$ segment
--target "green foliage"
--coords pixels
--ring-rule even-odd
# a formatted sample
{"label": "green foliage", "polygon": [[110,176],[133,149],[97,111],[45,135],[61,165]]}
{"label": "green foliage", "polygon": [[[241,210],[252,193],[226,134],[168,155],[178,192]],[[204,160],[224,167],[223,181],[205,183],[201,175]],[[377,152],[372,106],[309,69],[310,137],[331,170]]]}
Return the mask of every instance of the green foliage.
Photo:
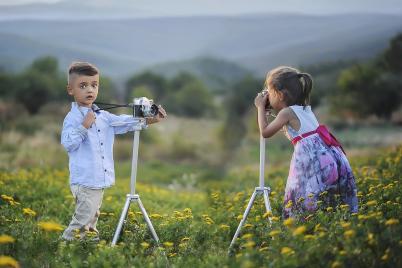
{"label": "green foliage", "polygon": [[402,60],[401,62],[402,56],[402,33],[400,33],[392,39],[390,43],[390,47],[385,51],[383,57],[383,61],[384,67],[393,72],[400,73],[402,72]]}
{"label": "green foliage", "polygon": [[402,35],[399,35],[392,40],[390,47],[376,61],[363,64],[357,64],[348,69],[344,70],[341,74],[338,80],[338,89],[332,98],[332,110],[336,111],[340,110],[347,113],[361,117],[366,117],[370,115],[375,115],[382,118],[389,119],[392,113],[399,108],[402,102],[402,84],[400,60],[400,56],[402,53]]}
{"label": "green foliage", "polygon": [[[287,173],[286,168],[280,170],[280,174],[270,173],[272,215],[266,214],[262,197],[258,196],[237,241],[229,255],[228,247],[250,197],[251,191],[244,190],[244,180],[255,180],[257,174],[244,171],[243,183],[236,185],[228,178],[214,184],[214,188],[209,187],[185,190],[157,187],[153,184],[137,184],[138,191],[160,239],[159,245],[153,241],[141,213],[134,204],[129,212],[118,244],[114,248],[110,245],[120,214],[129,182],[128,178],[121,179],[114,187],[105,191],[98,227],[101,240],[98,244],[86,240],[67,242],[59,240],[62,231],[70,221],[74,206],[74,201],[68,188],[68,171],[44,168],[38,169],[0,172],[0,255],[10,256],[22,267],[155,267],[355,267],[402,267],[402,257],[400,253],[402,245],[401,187],[402,157],[402,147],[398,146],[380,156],[367,158],[354,169],[359,193],[359,213],[350,214],[347,206],[339,204],[333,207],[321,206],[317,212],[307,215],[305,220],[282,221],[281,216],[284,185],[282,175]],[[40,227],[42,222],[49,223],[49,228]],[[153,173],[162,167],[155,165]],[[270,215],[272,223],[267,222]],[[226,187],[229,182],[231,188]]]}
{"label": "green foliage", "polygon": [[145,72],[138,74],[134,75],[130,78],[128,80],[126,84],[126,95],[128,96],[132,96],[133,92],[132,94],[133,89],[137,88],[141,86],[146,86],[151,92],[155,99],[155,101],[159,101],[166,95],[167,85],[166,81],[163,77],[153,73],[149,71],[145,71]]}
{"label": "green foliage", "polygon": [[192,81],[192,82],[185,84],[174,94],[173,93],[173,98],[169,98],[170,101],[167,101],[166,106],[170,110],[174,113],[185,116],[192,117],[200,117],[205,115],[209,115],[213,114],[213,108],[214,108],[212,95],[209,92],[200,81]]}
{"label": "green foliage", "polygon": [[244,122],[244,117],[248,111],[252,108],[253,101],[258,91],[262,90],[263,82],[250,76],[246,76],[244,79],[234,84],[231,88],[231,90],[225,100],[224,107],[226,111],[226,118],[220,135],[224,149],[229,152],[239,146],[243,138],[246,134],[247,130],[246,126]]}

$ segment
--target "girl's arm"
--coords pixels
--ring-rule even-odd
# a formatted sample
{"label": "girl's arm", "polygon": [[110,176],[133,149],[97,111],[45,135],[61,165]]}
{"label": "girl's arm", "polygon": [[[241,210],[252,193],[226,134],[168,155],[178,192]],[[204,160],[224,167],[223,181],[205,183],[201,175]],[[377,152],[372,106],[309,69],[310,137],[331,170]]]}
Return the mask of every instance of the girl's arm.
{"label": "girl's arm", "polygon": [[275,119],[269,124],[267,120],[265,107],[268,101],[268,94],[259,93],[255,99],[254,103],[257,108],[258,116],[258,121],[259,129],[261,134],[264,138],[268,138],[272,136],[282,128],[288,122],[290,117],[289,108],[284,108],[280,111]]}
{"label": "girl's arm", "polygon": [[268,138],[271,137],[281,129],[284,125],[288,123],[289,119],[289,112],[288,108],[285,108],[280,111],[274,120],[270,123],[267,122],[266,113],[265,115],[266,112],[264,107],[259,107],[257,108],[258,114],[258,121],[259,129],[261,134],[264,138]]}

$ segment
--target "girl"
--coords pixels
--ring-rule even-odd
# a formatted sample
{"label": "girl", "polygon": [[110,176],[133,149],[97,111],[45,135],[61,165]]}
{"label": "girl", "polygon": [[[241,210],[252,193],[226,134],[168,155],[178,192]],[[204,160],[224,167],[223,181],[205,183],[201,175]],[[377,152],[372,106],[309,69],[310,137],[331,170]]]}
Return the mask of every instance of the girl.
{"label": "girl", "polygon": [[[310,94],[312,89],[312,79],[309,74],[301,72],[294,68],[281,66],[270,71],[267,75],[265,83],[265,89],[254,98],[258,113],[258,124],[261,135],[265,138],[271,137],[282,128],[285,134],[294,145],[294,149],[285,191],[283,217],[285,218],[292,217],[299,213],[314,211],[317,209],[318,198],[325,199],[328,205],[335,205],[336,196],[340,196],[342,202],[348,205],[351,213],[357,212],[358,208],[357,191],[354,177],[351,168],[342,148],[335,138],[328,131],[325,126],[319,124],[309,105]],[[272,108],[277,114],[276,118],[268,124],[266,116],[266,107]]]}

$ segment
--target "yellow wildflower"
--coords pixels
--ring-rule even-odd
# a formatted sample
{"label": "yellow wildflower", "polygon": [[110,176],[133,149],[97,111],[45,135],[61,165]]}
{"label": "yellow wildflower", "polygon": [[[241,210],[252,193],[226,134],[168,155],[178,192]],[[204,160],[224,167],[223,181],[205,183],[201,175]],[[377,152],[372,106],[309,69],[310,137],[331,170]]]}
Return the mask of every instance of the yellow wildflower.
{"label": "yellow wildflower", "polygon": [[349,205],[347,204],[344,204],[340,205],[341,210],[342,209],[346,209],[349,208]]}
{"label": "yellow wildflower", "polygon": [[230,229],[230,226],[229,225],[221,224],[219,227],[219,228],[224,229]]}
{"label": "yellow wildflower", "polygon": [[255,242],[253,241],[250,241],[246,242],[244,245],[243,243],[243,247],[247,248],[251,248],[255,246]]}
{"label": "yellow wildflower", "polygon": [[270,232],[269,235],[274,237],[275,236],[279,234],[281,232],[278,230],[274,230]]}
{"label": "yellow wildflower", "polygon": [[389,226],[399,224],[399,220],[397,219],[392,218],[388,220],[385,222],[385,225]]}
{"label": "yellow wildflower", "polygon": [[271,211],[267,212],[263,215],[263,218],[273,217],[271,216],[273,215]]}
{"label": "yellow wildflower", "polygon": [[291,200],[289,200],[286,205],[285,208],[291,208],[293,204],[293,201]]}
{"label": "yellow wildflower", "polygon": [[340,223],[343,228],[347,228],[350,227],[351,223],[349,222],[342,222]]}
{"label": "yellow wildflower", "polygon": [[341,263],[340,263],[337,261],[336,261],[332,263],[331,268],[338,268],[342,267]]}
{"label": "yellow wildflower", "polygon": [[250,233],[247,233],[243,235],[242,238],[244,239],[248,239],[252,237],[254,235]]}
{"label": "yellow wildflower", "polygon": [[369,201],[365,204],[368,206],[373,206],[377,205],[377,201],[376,200],[373,200]]}
{"label": "yellow wildflower", "polygon": [[270,220],[275,221],[279,221],[279,217],[274,216],[270,218],[272,219]]}
{"label": "yellow wildflower", "polygon": [[326,210],[328,212],[332,212],[333,210],[333,208],[331,207],[327,207]]}
{"label": "yellow wildflower", "polygon": [[49,232],[54,231],[62,231],[63,229],[61,225],[57,223],[50,221],[48,222],[39,222],[38,225],[40,228],[44,230]]}
{"label": "yellow wildflower", "polygon": [[181,240],[181,242],[186,242],[190,240],[190,238],[188,237],[183,237]]}
{"label": "yellow wildflower", "polygon": [[173,247],[174,243],[170,242],[164,242],[163,244],[164,246],[170,248],[168,247]]}
{"label": "yellow wildflower", "polygon": [[282,254],[284,255],[289,254],[289,255],[294,253],[294,250],[288,247],[282,247],[281,251],[281,255]]}
{"label": "yellow wildflower", "polygon": [[294,222],[293,218],[289,218],[285,220],[284,220],[283,224],[288,227],[292,226]]}
{"label": "yellow wildflower", "polygon": [[344,232],[344,234],[345,238],[349,238],[354,236],[355,235],[355,231],[353,230],[348,230]]}
{"label": "yellow wildflower", "polygon": [[311,198],[315,195],[313,193],[309,193],[308,196],[310,198]]}
{"label": "yellow wildflower", "polygon": [[5,195],[6,194],[2,194],[1,197],[3,200],[10,202],[10,201],[14,201],[13,197]]}
{"label": "yellow wildflower", "polygon": [[305,241],[306,240],[310,240],[315,238],[315,236],[313,235],[308,234],[304,236]]}
{"label": "yellow wildflower", "polygon": [[23,213],[30,216],[35,216],[36,214],[37,213],[29,208],[23,208]]}
{"label": "yellow wildflower", "polygon": [[168,257],[173,257],[177,255],[177,253],[170,253],[169,252]]}
{"label": "yellow wildflower", "polygon": [[9,266],[14,268],[18,268],[19,266],[18,262],[13,258],[9,256],[1,255],[0,258],[0,267],[4,267]]}
{"label": "yellow wildflower", "polygon": [[268,247],[261,247],[259,250],[261,252],[269,250],[268,249]]}
{"label": "yellow wildflower", "polygon": [[304,226],[300,226],[298,227],[293,231],[293,235],[295,236],[299,235],[304,234],[305,230],[306,232],[306,227]]}
{"label": "yellow wildflower", "polygon": [[0,244],[11,243],[15,242],[15,240],[12,236],[6,235],[0,235]]}
{"label": "yellow wildflower", "polygon": [[145,249],[146,249],[150,246],[149,243],[145,242],[142,242],[140,245]]}
{"label": "yellow wildflower", "polygon": [[254,225],[250,224],[246,224],[245,223],[244,228],[250,228]]}

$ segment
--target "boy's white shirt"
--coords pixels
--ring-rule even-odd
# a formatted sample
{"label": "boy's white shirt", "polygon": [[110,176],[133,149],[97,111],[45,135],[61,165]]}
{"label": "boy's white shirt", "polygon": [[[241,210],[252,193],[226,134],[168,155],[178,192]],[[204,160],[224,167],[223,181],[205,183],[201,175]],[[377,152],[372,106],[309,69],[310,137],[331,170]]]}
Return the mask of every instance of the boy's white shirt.
{"label": "boy's white shirt", "polygon": [[[68,153],[69,158],[70,184],[75,184],[84,186],[89,188],[98,189],[110,187],[115,184],[115,177],[113,155],[114,134],[121,134],[141,128],[141,123],[139,119],[129,115],[115,115],[106,111],[102,110],[96,112],[96,119],[90,128],[86,129],[82,124],[83,120],[90,108],[79,106],[76,102],[72,102],[71,109],[64,119],[61,137],[61,143]],[[97,105],[93,105],[94,110],[98,109]]]}

